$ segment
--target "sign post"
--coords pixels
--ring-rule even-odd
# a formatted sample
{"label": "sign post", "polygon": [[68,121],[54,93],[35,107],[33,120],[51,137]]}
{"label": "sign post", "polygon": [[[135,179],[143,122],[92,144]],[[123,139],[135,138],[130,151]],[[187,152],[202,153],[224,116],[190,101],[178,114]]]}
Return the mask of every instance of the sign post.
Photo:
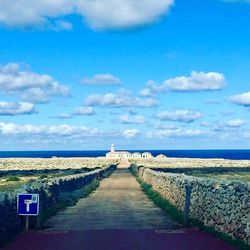
{"label": "sign post", "polygon": [[29,216],[25,216],[25,230],[28,231],[29,231]]}
{"label": "sign post", "polygon": [[27,232],[29,229],[29,216],[38,216],[39,212],[39,195],[37,194],[18,194],[17,199],[17,213],[22,216],[26,216],[25,221],[25,228]]}

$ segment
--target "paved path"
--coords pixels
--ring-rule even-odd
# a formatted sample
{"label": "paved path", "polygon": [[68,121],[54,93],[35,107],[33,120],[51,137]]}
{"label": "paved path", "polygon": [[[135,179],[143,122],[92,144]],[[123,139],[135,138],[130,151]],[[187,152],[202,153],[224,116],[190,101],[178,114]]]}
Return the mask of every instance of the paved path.
{"label": "paved path", "polygon": [[87,198],[79,200],[75,206],[69,207],[52,218],[48,221],[49,228],[41,231],[36,231],[20,234],[13,243],[6,248],[12,250],[22,249],[23,250],[58,250],[78,249],[91,250],[161,250],[231,250],[232,248],[222,241],[218,240],[207,234],[196,230],[190,230],[181,229],[180,226],[163,213],[161,209],[155,206],[140,189],[139,185],[126,167],[127,162],[123,162],[117,170],[108,178],[102,181],[99,188]]}
{"label": "paved path", "polygon": [[141,191],[139,185],[128,169],[121,168],[116,170],[109,178],[104,179],[101,183],[99,188],[91,195],[86,199],[81,199],[75,206],[69,207],[48,221],[49,229],[47,230],[81,230],[104,229],[170,229],[175,228],[179,225],[173,221],[159,208]]}

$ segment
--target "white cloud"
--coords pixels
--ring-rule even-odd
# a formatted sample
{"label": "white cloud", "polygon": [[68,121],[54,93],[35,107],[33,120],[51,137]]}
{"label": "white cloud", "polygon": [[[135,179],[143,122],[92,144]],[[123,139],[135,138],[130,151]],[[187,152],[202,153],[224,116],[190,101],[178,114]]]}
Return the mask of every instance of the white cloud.
{"label": "white cloud", "polygon": [[71,143],[80,140],[87,138],[93,137],[95,140],[99,138],[103,139],[112,137],[119,138],[132,139],[139,135],[140,131],[136,129],[118,130],[103,130],[96,128],[91,128],[83,126],[73,126],[65,124],[57,125],[42,125],[22,124],[8,123],[0,122],[0,136],[6,138],[10,141],[14,139],[19,142],[24,142],[27,140],[32,140],[37,141],[45,140],[49,142],[62,141],[66,141],[70,140]]}
{"label": "white cloud", "polygon": [[250,106],[250,92],[245,92],[247,93],[238,94],[240,95],[235,95],[230,97],[230,101],[236,104],[244,106]]}
{"label": "white cloud", "polygon": [[151,98],[140,98],[133,96],[131,92],[125,91],[121,91],[115,94],[111,93],[103,94],[105,95],[94,94],[87,97],[85,101],[85,105],[90,106],[100,106],[119,107],[130,107],[147,108],[154,107],[158,105],[158,103],[155,99]]}
{"label": "white cloud", "polygon": [[128,114],[124,114],[126,115],[121,115],[119,119],[119,122],[123,124],[142,124],[146,121],[145,120],[144,116],[138,115],[129,116]]}
{"label": "white cloud", "polygon": [[149,138],[157,139],[174,138],[189,138],[198,137],[203,135],[206,134],[204,131],[196,129],[184,129],[178,128],[180,129],[170,129],[151,131],[146,133],[146,137]]}
{"label": "white cloud", "polygon": [[189,123],[193,122],[202,116],[200,112],[191,110],[177,110],[173,111],[164,111],[157,114],[156,113],[156,118],[157,118],[163,121],[176,121],[180,122]]}
{"label": "white cloud", "polygon": [[0,23],[13,27],[17,26],[26,27],[39,26],[48,24],[50,19],[56,18],[62,16],[72,13],[74,9],[73,1],[65,0],[38,0],[34,1],[24,0],[15,1],[15,3],[7,1],[1,0],[0,3]]}
{"label": "white cloud", "polygon": [[53,116],[51,116],[51,118],[60,119],[69,119],[74,117],[75,116],[91,116],[95,115],[95,111],[93,107],[85,106],[79,106],[81,107],[77,107],[74,111],[75,112],[69,113],[65,113]]}
{"label": "white cloud", "polygon": [[209,73],[192,71],[190,77],[182,76],[166,80],[164,83],[165,86],[171,90],[176,91],[192,92],[193,91],[208,91],[219,90],[223,88],[225,84],[225,82],[224,75],[220,73],[214,72],[207,72]]}
{"label": "white cloud", "polygon": [[129,129],[124,131],[123,130],[122,136],[126,139],[132,139],[139,135],[140,133],[140,131],[136,129]]}
{"label": "white cloud", "polygon": [[155,94],[166,91],[167,89],[165,85],[157,85],[154,81],[150,80],[146,83],[146,87],[140,91],[140,95],[146,97],[150,97],[155,96]]}
{"label": "white cloud", "polygon": [[[225,84],[225,79],[223,74],[215,72],[208,72],[208,73],[192,71],[190,77],[181,76],[165,80],[163,84],[156,84],[154,81],[150,80],[147,82],[145,87],[140,91],[140,95],[146,97],[152,97],[159,93],[165,92],[169,90],[176,91],[188,92],[209,91],[219,90],[223,88]],[[217,104],[219,103],[218,99],[206,102],[209,103]]]}
{"label": "white cloud", "polygon": [[77,0],[77,8],[78,12],[82,14],[85,18],[87,23],[94,29],[100,30],[111,29],[121,29],[135,27],[144,25],[152,23],[159,19],[163,15],[165,15],[173,4],[175,0],[156,0],[158,1],[150,0],[139,1],[129,0],[94,0],[96,1],[88,0]]}
{"label": "white cloud", "polygon": [[50,136],[63,136],[78,137],[82,137],[95,136],[101,134],[101,130],[94,128],[89,128],[82,126],[72,126],[64,124],[60,125],[32,125],[30,124],[20,125],[12,123],[0,123],[0,134],[4,135],[35,136],[49,137]]}
{"label": "white cloud", "polygon": [[81,82],[88,85],[119,85],[121,84],[121,80],[117,77],[116,77],[109,73],[105,74],[94,75],[92,78],[83,78]]}
{"label": "white cloud", "polygon": [[204,121],[200,123],[201,128],[202,127],[209,128],[213,131],[218,132],[224,132],[226,128],[226,125],[227,124],[216,121],[210,122]]}
{"label": "white cloud", "polygon": [[230,120],[226,122],[225,123],[226,126],[232,128],[237,128],[241,127],[246,124],[246,121],[239,119],[233,119],[235,120]]}
{"label": "white cloud", "polygon": [[15,103],[11,102],[0,102],[0,116],[3,115],[20,115],[36,113],[37,112],[34,105],[32,103],[24,102]]}
{"label": "white cloud", "polygon": [[69,96],[69,87],[62,85],[50,76],[45,74],[38,74],[31,71],[26,68],[22,67],[22,65],[15,63],[10,63],[0,67],[0,92],[6,95],[17,95],[21,97],[25,101],[36,103],[43,103],[47,102],[54,96]]}
{"label": "white cloud", "polygon": [[90,116],[95,114],[95,111],[93,107],[86,106],[82,106],[77,108],[76,108],[74,112],[73,111],[73,115],[88,115]]}
{"label": "white cloud", "polygon": [[[90,27],[97,30],[118,29],[130,28],[152,23],[159,19],[161,16],[166,15],[173,4],[175,0],[160,0],[156,1],[152,0],[137,1],[131,0],[76,0],[72,1],[68,0],[39,0],[33,1],[23,0],[15,1],[14,5],[11,1],[0,0],[0,23],[12,27],[17,27],[52,26],[56,22],[58,18],[62,18],[65,16],[75,14],[80,14]],[[64,24],[61,28],[65,28]],[[68,29],[68,25],[66,25],[66,29]]]}

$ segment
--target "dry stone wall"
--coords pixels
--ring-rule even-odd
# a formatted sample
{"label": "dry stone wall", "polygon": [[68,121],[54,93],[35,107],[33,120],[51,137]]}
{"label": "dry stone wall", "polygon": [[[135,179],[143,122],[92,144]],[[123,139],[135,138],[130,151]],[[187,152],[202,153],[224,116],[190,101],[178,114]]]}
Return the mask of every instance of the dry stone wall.
{"label": "dry stone wall", "polygon": [[192,186],[191,202],[190,207],[190,217],[198,220],[204,223],[204,225],[215,228],[216,230],[224,233],[234,238],[240,239],[250,244],[250,182],[230,181],[220,181],[209,179],[189,176],[182,174],[164,173],[141,167],[138,170],[138,175],[141,180],[151,185],[154,190],[161,194],[162,197],[166,199],[178,208],[179,210],[184,211],[185,201],[185,186]]}
{"label": "dry stone wall", "polygon": [[112,165],[99,169],[86,173],[52,178],[36,181],[31,182],[25,185],[11,194],[7,194],[0,192],[0,247],[10,238],[18,232],[22,228],[21,217],[17,215],[17,203],[16,198],[18,193],[36,193],[40,195],[40,211],[43,212],[49,209],[54,207],[60,200],[60,195],[64,193],[69,193],[79,189],[87,185],[92,181],[97,178],[98,179],[104,177],[109,174],[116,169],[116,165]]}

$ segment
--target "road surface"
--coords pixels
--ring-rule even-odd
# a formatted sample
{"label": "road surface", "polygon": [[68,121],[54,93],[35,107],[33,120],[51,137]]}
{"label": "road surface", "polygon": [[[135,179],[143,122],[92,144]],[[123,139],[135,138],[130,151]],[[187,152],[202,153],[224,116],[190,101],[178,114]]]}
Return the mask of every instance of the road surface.
{"label": "road surface", "polygon": [[231,250],[232,248],[225,243],[205,233],[192,229],[183,229],[179,224],[175,222],[150,200],[147,197],[141,190],[139,185],[126,167],[128,163],[122,162],[118,169],[108,178],[104,179],[97,190],[88,197],[80,200],[75,206],[69,207],[59,213],[48,221],[46,229],[21,234],[5,249],[14,250],[64,250],[72,249],[97,250],[155,250],[163,250],[167,249],[172,250]]}

